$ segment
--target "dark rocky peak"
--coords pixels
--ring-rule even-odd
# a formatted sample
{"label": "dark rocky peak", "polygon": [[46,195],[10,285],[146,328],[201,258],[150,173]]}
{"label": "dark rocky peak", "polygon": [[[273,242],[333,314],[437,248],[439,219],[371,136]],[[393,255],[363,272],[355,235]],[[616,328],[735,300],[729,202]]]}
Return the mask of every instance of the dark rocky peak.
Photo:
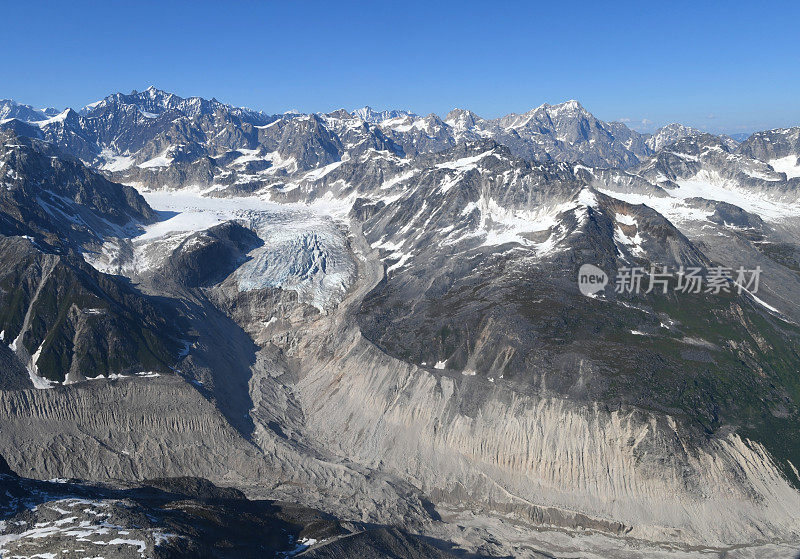
{"label": "dark rocky peak", "polygon": [[0,213],[3,217],[3,233],[36,237],[47,236],[54,244],[77,245],[117,232],[117,228],[152,222],[157,215],[133,188],[112,182],[88,168],[76,158],[65,155],[50,143],[17,136],[11,131],[0,132],[0,171],[4,188],[0,189]]}
{"label": "dark rocky peak", "polygon": [[243,262],[248,252],[259,246],[263,245],[263,241],[252,231],[233,221],[228,221],[203,231],[192,234],[177,247],[170,256],[159,274],[159,279],[176,282],[188,287],[209,286],[223,280]]}
{"label": "dark rocky peak", "polygon": [[326,114],[326,116],[339,119],[348,120],[355,117],[345,109],[341,108],[334,111]]}
{"label": "dark rocky peak", "polygon": [[800,159],[800,126],[797,127],[771,130],[754,133],[739,145],[738,151],[744,155],[766,162],[793,156]]}
{"label": "dark rocky peak", "polygon": [[10,131],[18,136],[32,138],[44,138],[41,130],[34,122],[33,124],[16,119],[9,119],[4,121],[0,122],[0,131]]}
{"label": "dark rocky peak", "polygon": [[666,151],[689,154],[694,155],[698,155],[702,152],[711,149],[718,149],[727,152],[731,151],[728,142],[719,136],[708,133],[701,133],[701,134],[689,136],[682,138],[666,148]]}

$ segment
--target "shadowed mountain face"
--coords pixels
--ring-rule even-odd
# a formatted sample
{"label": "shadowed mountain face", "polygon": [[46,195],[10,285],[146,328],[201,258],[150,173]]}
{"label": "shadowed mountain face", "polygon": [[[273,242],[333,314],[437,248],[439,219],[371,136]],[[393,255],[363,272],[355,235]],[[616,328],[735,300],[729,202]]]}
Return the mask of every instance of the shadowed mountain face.
{"label": "shadowed mountain face", "polygon": [[21,137],[11,132],[0,133],[0,172],[3,187],[0,191],[0,233],[7,235],[26,235],[54,246],[72,243],[73,249],[131,228],[153,222],[157,215],[133,188],[113,183],[84,166],[79,160],[66,156],[51,144]]}
{"label": "shadowed mountain face", "polygon": [[164,304],[146,298],[119,279],[99,273],[74,254],[43,253],[29,240],[18,238],[1,238],[0,306],[0,329],[11,349],[26,367],[34,384],[47,385],[49,381],[76,381],[92,377],[125,374],[167,374],[177,358],[180,346],[177,326],[178,314]]}
{"label": "shadowed mountain face", "polygon": [[277,501],[249,500],[241,492],[231,488],[220,488],[201,478],[175,478],[148,480],[140,486],[117,486],[81,483],[77,480],[36,481],[17,476],[0,457],[0,487],[5,495],[0,500],[0,519],[7,527],[0,542],[0,554],[12,556],[53,556],[78,549],[92,557],[105,556],[120,558],[157,557],[167,559],[185,559],[201,557],[232,558],[290,557],[303,553],[308,556],[348,558],[375,557],[414,557],[440,559],[452,556],[403,531],[382,529],[349,532],[334,517],[315,510]]}
{"label": "shadowed mountain face", "polygon": [[[795,129],[760,132],[741,144],[674,123],[649,136],[595,118],[575,100],[490,120],[465,110],[425,117],[402,111],[268,115],[198,98],[185,99],[152,88],[53,115],[8,105],[0,136],[0,382],[0,450],[16,470],[37,478],[123,479],[136,486],[42,485],[16,478],[17,491],[51,495],[65,507],[76,492],[139,543],[117,542],[119,556],[172,556],[445,557],[450,551],[466,556],[695,557],[700,549],[755,557],[790,556],[800,538],[800,430],[800,171]],[[3,534],[10,553],[30,555],[37,521],[53,529],[52,547],[64,541],[53,507],[14,507]],[[703,280],[725,268],[717,289],[681,290],[677,270],[697,269]],[[584,264],[597,266],[609,284],[588,296],[576,282]],[[738,267],[761,270],[761,285],[736,286]],[[620,276],[635,269],[641,274],[638,290],[620,288]],[[220,489],[195,479],[140,481],[191,475],[242,490]]]}
{"label": "shadowed mountain face", "polygon": [[111,182],[87,168],[79,161],[62,155],[50,145],[4,133],[0,139],[0,169],[4,172],[3,187],[0,191],[0,221],[3,235],[0,239],[0,326],[5,342],[27,370],[33,383],[45,387],[52,381],[75,381],[91,377],[140,373],[167,373],[177,358],[180,345],[176,312],[141,295],[120,279],[102,274],[86,264],[78,251],[98,246],[106,236],[133,231],[155,220],[156,214],[134,189]]}
{"label": "shadowed mountain face", "polygon": [[744,154],[763,161],[772,161],[790,158],[788,163],[795,163],[800,151],[800,127],[759,132],[752,135],[742,143],[739,151]]}

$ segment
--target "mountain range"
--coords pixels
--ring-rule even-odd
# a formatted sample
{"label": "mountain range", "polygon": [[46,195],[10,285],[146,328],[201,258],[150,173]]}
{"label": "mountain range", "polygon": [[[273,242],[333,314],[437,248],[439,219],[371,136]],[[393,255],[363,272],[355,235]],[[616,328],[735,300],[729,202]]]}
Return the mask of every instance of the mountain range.
{"label": "mountain range", "polygon": [[[78,498],[112,515],[120,557],[230,557],[244,553],[255,534],[269,533],[263,554],[278,557],[795,557],[800,542],[800,127],[758,132],[741,141],[671,123],[648,136],[617,122],[602,122],[575,100],[489,120],[459,108],[441,117],[394,110],[271,115],[200,98],[184,98],[152,88],[59,112],[0,100],[0,365],[0,454],[8,462],[0,554],[53,554],[100,532],[54,529],[92,520],[62,511]],[[674,275],[655,290],[655,270],[729,270],[716,291],[680,292]],[[583,264],[595,265],[612,279],[606,289],[588,298],[576,282]],[[640,293],[615,288],[615,279],[635,267],[644,277]],[[760,271],[760,285],[743,289],[733,281],[737,268]],[[229,545],[205,527],[211,517],[223,534],[238,528]]]}

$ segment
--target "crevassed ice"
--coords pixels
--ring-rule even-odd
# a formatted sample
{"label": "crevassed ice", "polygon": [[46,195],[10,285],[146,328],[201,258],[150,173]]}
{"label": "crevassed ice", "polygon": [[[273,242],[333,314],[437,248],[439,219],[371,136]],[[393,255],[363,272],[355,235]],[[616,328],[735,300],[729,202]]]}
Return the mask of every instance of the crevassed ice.
{"label": "crevassed ice", "polygon": [[239,291],[269,288],[277,288],[295,291],[300,301],[324,311],[338,304],[355,278],[356,267],[348,249],[345,229],[341,221],[349,208],[344,204],[329,200],[320,200],[311,205],[273,203],[258,197],[220,198],[205,196],[202,190],[184,189],[180,191],[141,192],[148,203],[156,210],[175,213],[171,217],[146,227],[140,235],[131,239],[134,246],[133,260],[115,269],[107,264],[117,259],[119,250],[115,240],[110,238],[103,247],[104,256],[86,259],[101,271],[133,275],[158,265],[173,250],[190,235],[229,220],[234,220],[254,230],[264,244],[250,252],[249,259],[236,272]]}

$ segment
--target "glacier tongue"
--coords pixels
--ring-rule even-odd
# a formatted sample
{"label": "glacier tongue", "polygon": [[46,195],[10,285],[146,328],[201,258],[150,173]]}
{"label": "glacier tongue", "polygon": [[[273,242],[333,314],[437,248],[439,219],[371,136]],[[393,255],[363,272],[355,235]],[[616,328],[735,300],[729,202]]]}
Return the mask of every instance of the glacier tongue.
{"label": "glacier tongue", "polygon": [[250,259],[237,272],[239,290],[244,291],[267,288],[278,288],[295,291],[300,301],[311,305],[324,312],[340,302],[357,274],[355,264],[349,255],[346,236],[336,223],[329,218],[313,213],[285,211],[272,213],[256,213],[251,215],[249,224],[265,242],[264,246],[253,251]]}
{"label": "glacier tongue", "polygon": [[[324,312],[340,302],[356,276],[356,267],[348,249],[347,235],[340,218],[347,207],[322,202],[315,204],[278,204],[256,197],[215,198],[200,190],[185,189],[178,191],[141,192],[149,204],[168,218],[145,227],[143,233],[130,239],[108,239],[104,244],[100,255],[86,258],[98,270],[133,277],[159,267],[172,252],[193,233],[206,230],[225,221],[234,220],[253,230],[265,244],[250,252],[248,259],[236,272],[238,289],[242,291],[276,288],[297,292],[299,302],[311,305]],[[132,250],[125,250],[128,243],[132,246]]]}

